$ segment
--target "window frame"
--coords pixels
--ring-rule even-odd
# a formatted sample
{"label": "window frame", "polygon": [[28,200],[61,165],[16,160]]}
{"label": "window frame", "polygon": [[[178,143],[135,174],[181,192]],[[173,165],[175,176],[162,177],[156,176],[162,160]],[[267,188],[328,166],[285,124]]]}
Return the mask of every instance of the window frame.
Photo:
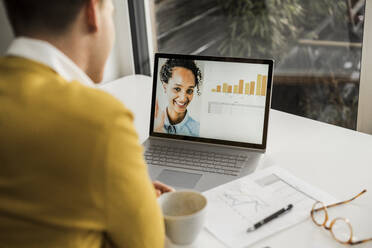
{"label": "window frame", "polygon": [[372,2],[367,0],[366,0],[363,41],[362,49],[361,70],[360,82],[359,91],[358,108],[357,125],[357,131],[372,134],[372,113],[371,109],[372,101],[372,70],[369,69],[372,68],[372,29],[371,31],[372,23]]}
{"label": "window frame", "polygon": [[146,75],[150,76],[151,74],[150,62],[149,49],[147,29],[148,29],[147,24],[147,20],[145,8],[145,1],[139,0],[128,0],[128,6],[132,40],[133,54],[134,65],[135,73],[138,74]]}

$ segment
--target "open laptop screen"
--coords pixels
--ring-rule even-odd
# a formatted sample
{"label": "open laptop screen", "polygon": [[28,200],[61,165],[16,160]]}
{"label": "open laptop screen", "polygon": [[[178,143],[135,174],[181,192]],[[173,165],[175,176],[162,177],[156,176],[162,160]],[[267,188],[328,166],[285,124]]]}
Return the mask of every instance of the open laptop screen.
{"label": "open laptop screen", "polygon": [[166,54],[156,54],[155,59],[154,81],[150,130],[150,135],[154,136],[204,142],[228,145],[265,149],[266,145],[268,114],[270,106],[273,64],[273,60],[264,60],[233,58],[222,58],[198,56]]}

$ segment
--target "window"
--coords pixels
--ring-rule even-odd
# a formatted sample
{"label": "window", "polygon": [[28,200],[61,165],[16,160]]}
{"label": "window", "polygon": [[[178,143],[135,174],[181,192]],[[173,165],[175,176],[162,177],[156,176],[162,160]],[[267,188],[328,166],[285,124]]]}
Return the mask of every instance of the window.
{"label": "window", "polygon": [[160,52],[220,56],[264,58],[274,58],[276,63],[272,101],[272,108],[321,121],[356,130],[357,120],[359,88],[363,35],[365,0],[316,0],[312,1],[292,0],[182,0],[151,0],[151,9],[154,38],[154,47]]}

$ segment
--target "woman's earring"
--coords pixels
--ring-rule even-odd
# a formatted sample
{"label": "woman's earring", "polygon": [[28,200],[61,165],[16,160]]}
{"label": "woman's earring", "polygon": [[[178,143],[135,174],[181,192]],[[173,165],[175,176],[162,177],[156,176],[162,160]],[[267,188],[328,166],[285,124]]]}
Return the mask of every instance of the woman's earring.
{"label": "woman's earring", "polygon": [[164,93],[166,94],[166,86],[163,82],[162,86],[163,86]]}

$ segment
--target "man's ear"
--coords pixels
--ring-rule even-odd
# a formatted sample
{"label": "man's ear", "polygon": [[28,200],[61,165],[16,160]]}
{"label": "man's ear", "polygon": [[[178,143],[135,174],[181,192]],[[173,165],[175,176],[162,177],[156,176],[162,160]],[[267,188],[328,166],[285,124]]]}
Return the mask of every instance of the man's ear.
{"label": "man's ear", "polygon": [[99,14],[100,0],[88,0],[86,4],[85,10],[86,20],[87,25],[90,32],[97,32],[99,24]]}

